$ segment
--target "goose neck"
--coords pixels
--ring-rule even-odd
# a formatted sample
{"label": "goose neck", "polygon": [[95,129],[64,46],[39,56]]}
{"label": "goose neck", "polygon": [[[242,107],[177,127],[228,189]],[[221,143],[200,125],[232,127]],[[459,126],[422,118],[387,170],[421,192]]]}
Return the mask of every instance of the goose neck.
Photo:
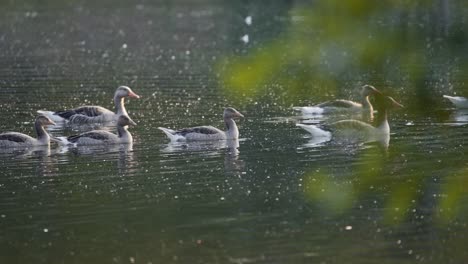
{"label": "goose neck", "polygon": [[122,126],[118,125],[117,128],[118,136],[122,143],[129,143],[133,141],[133,139],[129,131],[127,126]]}
{"label": "goose neck", "polygon": [[238,127],[237,126],[235,122],[232,118],[224,118],[225,126],[226,130],[226,134],[229,140],[230,139],[237,139],[239,135]]}
{"label": "goose neck", "polygon": [[366,118],[371,121],[374,119],[374,110],[372,104],[370,103],[369,96],[363,96],[362,101],[361,101],[363,109],[365,110],[364,113]]}
{"label": "goose neck", "polygon": [[382,109],[378,111],[378,114],[376,120],[375,118],[376,126],[377,128],[386,133],[390,133],[390,129],[388,121],[388,114],[386,109]]}
{"label": "goose neck", "polygon": [[50,136],[49,135],[45,129],[39,122],[35,122],[35,130],[37,137],[38,141],[44,144],[49,144],[50,140]]}
{"label": "goose neck", "polygon": [[116,109],[116,113],[119,115],[128,115],[124,105],[124,97],[123,97],[116,95],[115,94],[114,101]]}

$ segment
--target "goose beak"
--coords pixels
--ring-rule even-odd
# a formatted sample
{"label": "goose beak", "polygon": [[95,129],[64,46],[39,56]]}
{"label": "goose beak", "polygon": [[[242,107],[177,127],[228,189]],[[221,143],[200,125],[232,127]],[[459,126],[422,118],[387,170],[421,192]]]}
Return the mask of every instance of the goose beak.
{"label": "goose beak", "polygon": [[54,121],[50,120],[49,119],[46,125],[54,125],[55,127],[56,123]]}
{"label": "goose beak", "polygon": [[399,108],[403,108],[405,107],[401,104],[395,101],[394,100],[393,107],[399,109]]}
{"label": "goose beak", "polygon": [[137,124],[137,123],[130,119],[129,120],[129,124],[133,125],[134,126],[138,125]]}
{"label": "goose beak", "polygon": [[244,115],[239,112],[237,112],[237,117],[245,118],[244,117]]}
{"label": "goose beak", "polygon": [[374,89],[373,92],[373,94],[379,95],[383,95],[382,92],[376,89]]}
{"label": "goose beak", "polygon": [[139,99],[141,97],[132,91],[129,91],[128,96],[128,97],[135,98]]}
{"label": "goose beak", "polygon": [[368,94],[370,95],[374,94],[381,95],[383,94],[377,89],[373,86],[367,84],[362,86],[363,91],[366,91],[364,90],[368,89]]}

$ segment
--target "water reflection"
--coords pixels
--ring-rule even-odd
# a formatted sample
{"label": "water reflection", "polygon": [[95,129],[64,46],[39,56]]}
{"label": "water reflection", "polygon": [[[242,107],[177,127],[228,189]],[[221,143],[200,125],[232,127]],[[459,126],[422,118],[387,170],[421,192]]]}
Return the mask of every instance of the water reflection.
{"label": "water reflection", "polygon": [[[14,154],[1,159],[0,196],[0,226],[5,247],[0,250],[0,263],[103,263],[112,262],[157,263],[244,263],[251,262],[286,263],[439,262],[466,263],[466,212],[466,129],[436,124],[441,118],[427,115],[426,109],[438,106],[430,98],[455,83],[466,84],[466,45],[465,8],[458,8],[453,15],[454,34],[447,40],[437,34],[432,15],[443,9],[430,5],[445,2],[460,6],[462,1],[428,1],[414,5],[407,1],[332,1],[309,1],[314,5],[306,8],[301,1],[272,2],[267,5],[259,1],[185,4],[180,1],[168,1],[162,6],[147,0],[137,5],[130,1],[112,1],[117,5],[82,0],[77,8],[75,4],[55,5],[10,3],[2,7],[0,46],[5,50],[0,104],[7,114],[0,115],[1,124],[14,123],[33,109],[49,109],[91,102],[106,105],[110,97],[101,88],[122,80],[136,83],[153,100],[133,105],[136,119],[142,123],[135,129],[135,151],[115,149],[69,149],[48,155],[28,153],[17,158]],[[396,125],[386,157],[372,143],[343,145],[326,142],[298,151],[297,147],[306,142],[305,134],[287,120],[273,123],[261,121],[274,116],[289,116],[293,105],[309,105],[305,100],[320,101],[335,98],[352,98],[354,83],[378,83],[412,104],[397,117],[397,124],[405,124],[409,115],[414,125]],[[202,122],[217,124],[219,117],[213,110],[232,103],[232,98],[238,98],[251,114],[241,130],[250,140],[230,147],[215,144],[210,146],[168,146],[155,132],[157,126],[169,123],[177,127]],[[318,124],[356,117],[338,115],[311,118],[312,123]],[[81,128],[58,127],[53,133],[62,136]],[[224,73],[212,63],[229,55]],[[254,22],[246,29],[242,19],[251,14]],[[239,38],[248,33],[249,43],[240,43]],[[445,113],[443,122],[457,119]],[[443,218],[439,226],[432,225],[438,216]]]}
{"label": "water reflection", "polygon": [[224,162],[225,173],[229,175],[233,175],[239,177],[243,177],[241,176],[245,174],[245,164],[244,160],[240,158],[239,144],[239,140],[237,139],[233,139],[235,140],[227,140],[227,147]]}
{"label": "water reflection", "polygon": [[468,109],[456,109],[450,114],[449,119],[450,123],[447,122],[446,124],[448,125],[459,126],[464,125],[468,123]]}
{"label": "water reflection", "polygon": [[349,155],[359,153],[359,151],[369,148],[375,148],[379,150],[381,156],[387,156],[390,145],[390,135],[383,136],[378,140],[363,140],[359,139],[353,140],[349,138],[344,140],[345,139],[336,139],[325,137],[304,137],[309,139],[307,142],[302,144],[298,149],[331,147],[332,148],[336,148],[339,153],[347,154]]}
{"label": "water reflection", "polygon": [[171,142],[166,145],[161,151],[166,153],[189,152],[199,152],[205,155],[217,155],[221,149],[225,149],[228,156],[237,156],[239,153],[239,139],[233,139],[231,140],[224,140],[202,141],[176,142]]}
{"label": "water reflection", "polygon": [[330,141],[332,139],[329,137],[319,137],[307,136],[307,138],[309,138],[308,142],[303,144],[302,146],[307,148],[312,147],[319,147],[324,145],[325,143]]}
{"label": "water reflection", "polygon": [[48,146],[35,146],[28,148],[8,148],[0,149],[0,161],[3,165],[2,167],[8,169],[16,163],[28,164],[32,166],[35,172],[34,174],[43,177],[51,176],[55,176],[58,172],[57,161],[57,153],[56,149],[52,149]]}
{"label": "water reflection", "polygon": [[328,143],[334,145],[340,145],[344,146],[349,145],[359,146],[364,145],[370,143],[374,143],[378,145],[382,150],[387,150],[390,144],[391,133],[366,133],[367,131],[352,130],[350,131],[345,130],[339,131],[338,135],[332,133],[326,130],[326,128],[322,128],[318,120],[310,120],[310,119],[303,123],[307,123],[308,125],[297,124],[296,126],[300,126],[307,131],[312,130],[310,134],[303,136],[309,140],[301,146],[306,147],[319,147],[323,146]]}
{"label": "water reflection", "polygon": [[11,157],[20,158],[40,157],[44,156],[48,156],[51,154],[51,150],[49,146],[47,145],[40,145],[42,146],[38,146],[15,148],[16,147],[10,148],[0,148],[0,157],[4,158]]}
{"label": "water reflection", "polygon": [[224,154],[224,166],[226,174],[239,176],[240,177],[245,167],[245,162],[239,158],[240,151],[239,150],[239,139],[232,139],[228,140],[204,141],[178,142],[173,142],[169,143],[162,150],[162,152],[167,153],[184,153],[182,152],[196,153],[205,156],[218,156]]}
{"label": "water reflection", "polygon": [[121,174],[133,174],[137,171],[138,167],[138,162],[135,158],[135,155],[133,149],[133,142],[128,144],[121,144],[99,145],[73,146],[60,146],[57,150],[58,153],[62,154],[62,162],[71,162],[69,154],[73,154],[79,156],[92,157],[103,161],[110,160],[116,160],[118,169]]}

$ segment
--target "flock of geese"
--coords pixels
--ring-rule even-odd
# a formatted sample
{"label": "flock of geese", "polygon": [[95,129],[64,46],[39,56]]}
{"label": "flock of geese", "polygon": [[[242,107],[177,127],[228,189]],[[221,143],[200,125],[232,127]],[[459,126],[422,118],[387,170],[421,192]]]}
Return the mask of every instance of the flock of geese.
{"label": "flock of geese", "polygon": [[[34,125],[37,138],[18,132],[6,132],[0,134],[0,148],[25,148],[37,146],[50,146],[50,142],[54,141],[61,145],[70,145],[77,146],[118,144],[133,143],[132,134],[128,131],[128,127],[137,125],[128,115],[123,102],[126,97],[137,99],[141,97],[126,86],[119,86],[114,94],[115,112],[99,106],[83,106],[72,109],[60,111],[36,111],[40,114],[36,118]],[[323,114],[339,112],[361,113],[368,120],[375,120],[375,125],[362,121],[353,119],[343,120],[320,126],[316,125],[296,124],[314,137],[330,139],[335,138],[344,138],[357,135],[364,141],[377,141],[383,138],[388,143],[390,128],[388,121],[388,111],[404,107],[391,97],[387,96],[371,85],[363,85],[361,92],[361,103],[345,100],[334,100],[318,104],[314,106],[296,107],[293,108],[305,115]],[[212,126],[200,126],[175,130],[159,127],[172,142],[185,141],[208,141],[238,139],[239,131],[234,119],[244,116],[231,106],[224,109],[223,117],[225,125],[225,131],[219,129]],[[53,137],[49,135],[45,127],[55,125],[60,122],[76,125],[116,122],[117,135],[106,130],[94,130],[66,137]],[[468,108],[468,99],[461,97],[443,96],[449,100],[458,108]],[[374,119],[374,109],[377,110],[377,117]],[[374,98],[374,107],[371,103],[370,97]]]}
{"label": "flock of geese", "polygon": [[[100,106],[81,106],[73,109],[57,111],[47,111],[39,110],[34,125],[37,138],[18,132],[7,132],[0,134],[0,148],[25,148],[37,146],[50,146],[50,142],[53,141],[61,145],[71,145],[75,146],[98,145],[123,144],[133,143],[133,139],[131,134],[128,130],[128,126],[137,124],[129,117],[124,105],[124,101],[126,97],[139,99],[141,97],[126,86],[119,86],[114,95],[114,101],[116,108],[116,113]],[[182,141],[201,141],[216,140],[237,139],[239,136],[239,131],[234,119],[244,116],[233,108],[229,107],[224,110],[223,116],[226,128],[226,132],[211,126],[201,126],[176,130],[159,127],[173,142]],[[79,134],[66,137],[54,137],[50,136],[45,127],[62,123],[73,125],[104,124],[108,124],[115,121],[117,129],[117,135],[106,130],[94,130]]]}

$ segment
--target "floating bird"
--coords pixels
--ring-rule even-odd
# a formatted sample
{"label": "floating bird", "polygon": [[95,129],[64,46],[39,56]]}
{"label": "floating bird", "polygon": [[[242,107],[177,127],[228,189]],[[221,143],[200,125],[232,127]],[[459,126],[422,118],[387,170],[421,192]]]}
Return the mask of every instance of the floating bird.
{"label": "floating bird", "polygon": [[118,118],[117,123],[117,135],[105,130],[95,130],[76,135],[71,136],[67,137],[59,137],[52,139],[62,145],[72,145],[76,146],[93,145],[101,145],[118,144],[122,143],[124,144],[133,142],[132,136],[128,130],[128,125],[137,125],[128,117],[123,115]]}
{"label": "floating bird", "polygon": [[50,125],[56,125],[53,121],[47,117],[42,115],[38,115],[35,120],[34,126],[37,137],[37,139],[22,133],[16,132],[7,132],[0,134],[0,147],[5,148],[20,148],[38,146],[50,146],[50,136],[43,127]]}
{"label": "floating bird", "polygon": [[162,130],[169,138],[171,142],[184,141],[198,141],[215,140],[238,139],[239,133],[236,123],[233,119],[239,117],[245,117],[234,108],[229,107],[224,109],[223,117],[225,122],[226,132],[212,126],[201,126],[189,128],[178,130],[174,130],[166,128],[159,127],[158,129]]}
{"label": "floating bird", "polygon": [[468,99],[464,97],[457,96],[453,96],[443,95],[443,97],[447,99],[457,108],[468,108]]}
{"label": "floating bird", "polygon": [[43,114],[56,122],[62,122],[67,121],[72,124],[100,123],[104,123],[108,122],[117,121],[118,117],[123,115],[128,116],[127,112],[124,105],[124,98],[127,97],[136,98],[140,98],[140,96],[133,92],[129,87],[125,86],[121,86],[116,89],[114,96],[114,102],[116,107],[116,111],[115,113],[107,109],[100,106],[83,106],[73,109],[53,112],[51,111],[45,111],[41,110],[37,111],[39,114]]}
{"label": "floating bird", "polygon": [[321,103],[313,106],[301,107],[293,107],[294,110],[301,111],[303,115],[320,114],[330,113],[335,112],[346,112],[344,111],[353,112],[358,112],[360,111],[369,113],[369,116],[372,120],[373,114],[373,109],[372,105],[369,100],[369,96],[377,94],[381,94],[381,92],[374,87],[370,85],[364,85],[360,93],[361,97],[361,101],[360,103],[348,100],[334,100]]}
{"label": "floating bird", "polygon": [[390,127],[388,121],[388,110],[396,108],[402,108],[403,106],[397,102],[391,97],[378,94],[375,98],[376,99],[375,104],[378,114],[375,122],[376,126],[357,120],[343,120],[332,123],[323,128],[313,125],[296,124],[300,127],[312,134],[313,137],[322,137],[326,139],[325,141],[332,139],[336,139],[338,141],[346,141],[350,142],[361,141],[365,142],[380,141],[388,145],[390,133]]}

